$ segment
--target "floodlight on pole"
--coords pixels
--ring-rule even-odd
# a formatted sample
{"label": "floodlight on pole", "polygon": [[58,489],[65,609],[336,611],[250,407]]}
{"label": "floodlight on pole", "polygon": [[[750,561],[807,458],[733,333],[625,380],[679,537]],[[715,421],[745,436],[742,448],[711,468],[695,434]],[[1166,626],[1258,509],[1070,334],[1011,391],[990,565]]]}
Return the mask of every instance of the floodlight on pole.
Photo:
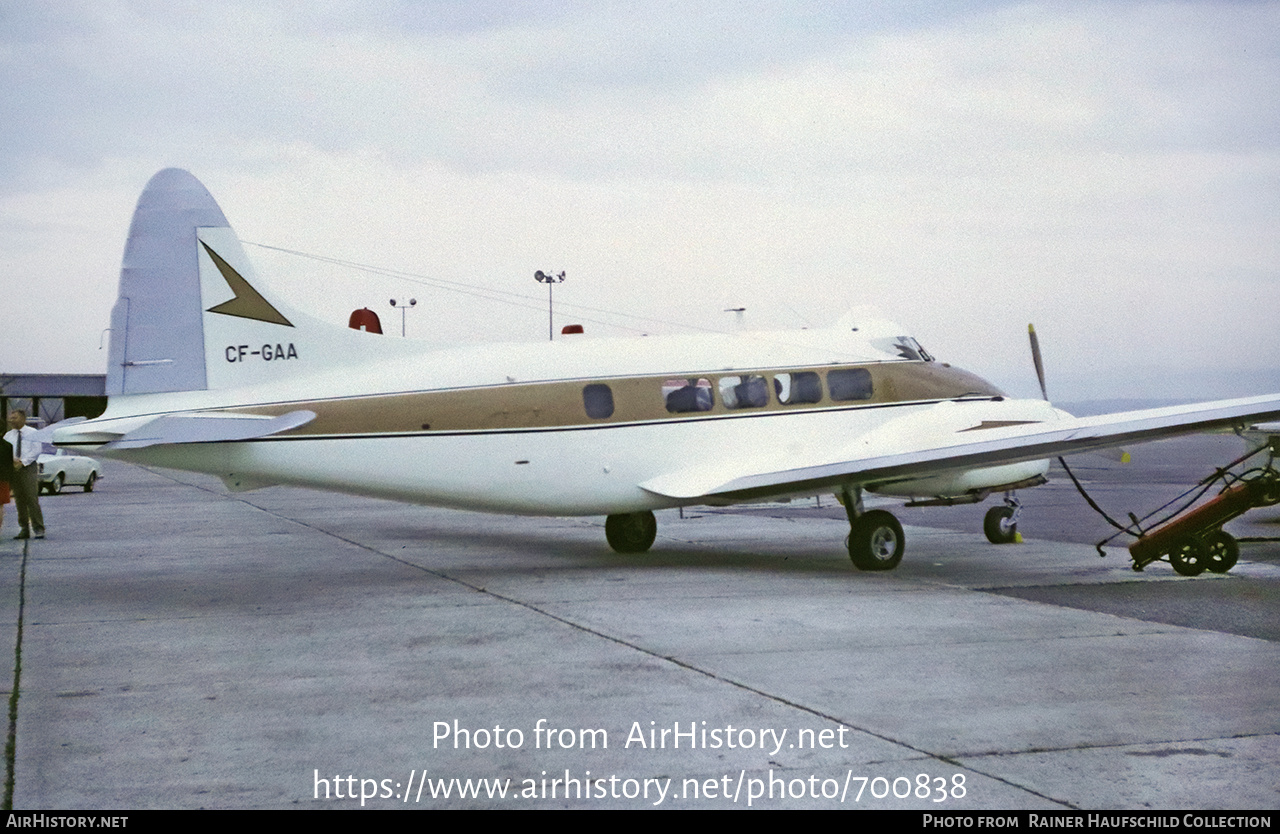
{"label": "floodlight on pole", "polygon": [[534,276],[536,281],[547,284],[548,288],[549,310],[549,340],[553,340],[554,329],[553,326],[553,296],[552,289],[555,284],[565,281],[565,272],[562,271],[554,275],[538,270]]}
{"label": "floodlight on pole", "polygon": [[394,298],[390,299],[390,303],[393,308],[400,309],[402,314],[402,337],[405,337],[406,333],[406,325],[405,327],[407,309],[416,306],[416,298],[410,298],[407,304],[398,305]]}

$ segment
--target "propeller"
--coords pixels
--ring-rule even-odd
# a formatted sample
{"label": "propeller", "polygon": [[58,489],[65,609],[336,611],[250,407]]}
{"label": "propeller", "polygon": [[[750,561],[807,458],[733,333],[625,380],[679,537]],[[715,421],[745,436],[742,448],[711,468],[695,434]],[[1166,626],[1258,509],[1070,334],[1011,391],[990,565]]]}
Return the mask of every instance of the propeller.
{"label": "propeller", "polygon": [[[1041,352],[1036,332],[1033,324],[1028,324],[1028,331],[1032,357],[1043,398],[1048,401],[1046,382]],[[1131,462],[1131,456],[1127,451],[1121,448],[1097,450],[1093,453],[1118,462],[1122,464],[1127,464]]]}
{"label": "propeller", "polygon": [[1048,401],[1044,370],[1041,352],[1036,332],[1033,324],[1029,324],[1028,327],[1029,338],[1033,361],[1043,398]]}

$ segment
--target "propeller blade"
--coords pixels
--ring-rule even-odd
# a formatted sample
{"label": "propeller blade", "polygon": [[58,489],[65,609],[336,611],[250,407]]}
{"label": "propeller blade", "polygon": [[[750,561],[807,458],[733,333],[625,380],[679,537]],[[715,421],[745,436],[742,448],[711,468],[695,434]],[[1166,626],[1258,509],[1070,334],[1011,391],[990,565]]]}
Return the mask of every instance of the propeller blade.
{"label": "propeller blade", "polygon": [[1033,325],[1029,323],[1028,328],[1033,361],[1043,398],[1048,401],[1044,370],[1040,348],[1037,335]]}
{"label": "propeller blade", "polygon": [[[1033,361],[1043,398],[1048,401],[1043,362],[1037,335],[1033,324],[1028,324],[1028,331]],[[1124,464],[1130,463],[1131,457],[1127,450],[1120,448],[1112,448],[1112,449],[1096,450],[1090,453]]]}

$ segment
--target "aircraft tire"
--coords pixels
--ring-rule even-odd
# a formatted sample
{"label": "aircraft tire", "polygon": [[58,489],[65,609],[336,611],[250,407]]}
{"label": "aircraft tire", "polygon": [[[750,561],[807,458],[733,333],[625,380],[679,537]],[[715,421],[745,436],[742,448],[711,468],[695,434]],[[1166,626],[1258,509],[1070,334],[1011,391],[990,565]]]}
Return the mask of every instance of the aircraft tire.
{"label": "aircraft tire", "polygon": [[1191,577],[1197,576],[1205,570],[1209,560],[1205,546],[1195,539],[1187,538],[1174,547],[1169,554],[1169,561],[1175,571],[1181,575]]}
{"label": "aircraft tire", "polygon": [[1014,510],[1010,507],[1002,505],[990,508],[985,515],[983,528],[987,539],[993,544],[1007,544],[1014,543],[1017,538],[1017,525],[1008,521],[1013,516]]}
{"label": "aircraft tire", "polygon": [[872,510],[861,515],[853,522],[848,540],[848,552],[853,565],[862,571],[888,571],[897,567],[904,553],[905,541],[903,530],[895,516],[885,510]]}
{"label": "aircraft tire", "polygon": [[1211,572],[1218,573],[1227,573],[1238,561],[1239,549],[1238,544],[1234,537],[1222,530],[1218,530],[1208,536],[1205,541],[1206,553],[1206,569]]}
{"label": "aircraft tire", "polygon": [[643,511],[634,513],[607,516],[605,528],[607,541],[614,551],[624,554],[633,554],[646,552],[652,545],[656,538],[657,523],[652,511]]}

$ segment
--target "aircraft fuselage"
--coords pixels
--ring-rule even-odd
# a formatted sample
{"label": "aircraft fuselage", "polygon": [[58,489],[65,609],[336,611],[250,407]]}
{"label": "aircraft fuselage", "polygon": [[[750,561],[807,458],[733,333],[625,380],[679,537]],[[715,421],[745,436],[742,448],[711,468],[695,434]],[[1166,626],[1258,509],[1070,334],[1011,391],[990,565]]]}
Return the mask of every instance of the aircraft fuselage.
{"label": "aircraft fuselage", "polygon": [[[276,416],[305,408],[317,416],[306,425],[279,435],[241,442],[188,443],[118,451],[114,455],[152,465],[220,474],[231,485],[291,484],[457,508],[519,514],[590,515],[628,513],[696,502],[645,488],[649,480],[675,472],[813,464],[840,447],[865,455],[933,445],[961,432],[1056,419],[1058,412],[1040,400],[1013,400],[973,374],[933,361],[918,359],[689,371],[668,360],[670,372],[628,375],[577,375],[569,379],[528,379],[542,363],[571,365],[579,374],[612,351],[660,354],[664,338],[600,341],[571,336],[558,345],[507,345],[507,350],[524,358],[504,365],[520,375],[500,374],[501,382],[467,386],[447,384],[458,374],[484,378],[496,348],[424,350],[415,357],[291,383],[312,396],[282,399],[280,385],[112,398],[110,411],[94,423],[101,429],[119,431],[154,417],[153,404],[180,411],[185,398],[190,410]],[[856,484],[888,495],[957,496],[1030,480],[1048,469],[1046,460],[941,473],[925,479]],[[411,374],[421,378],[397,393],[385,393],[386,381]],[[768,336],[752,335],[738,352],[774,346]],[[677,337],[676,346],[692,354],[699,337]],[[807,485],[802,494],[832,487]]]}

